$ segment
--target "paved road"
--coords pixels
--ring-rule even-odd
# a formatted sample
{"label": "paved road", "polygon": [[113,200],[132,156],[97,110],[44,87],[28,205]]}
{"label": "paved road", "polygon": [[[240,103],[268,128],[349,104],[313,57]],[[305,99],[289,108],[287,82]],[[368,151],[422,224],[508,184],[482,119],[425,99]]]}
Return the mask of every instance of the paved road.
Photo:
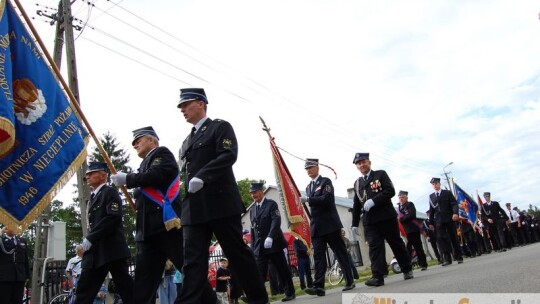
{"label": "paved road", "polygon": [[[494,253],[471,259],[465,259],[464,264],[453,264],[445,267],[439,266],[433,266],[422,272],[416,269],[414,279],[405,281],[401,275],[392,275],[385,279],[385,285],[380,287],[368,287],[361,283],[357,283],[357,287],[351,291],[359,293],[536,293],[540,292],[540,243],[516,248],[503,253]],[[298,304],[336,304],[341,303],[342,293],[340,288],[326,290],[326,297],[320,297],[304,295],[289,303]]]}

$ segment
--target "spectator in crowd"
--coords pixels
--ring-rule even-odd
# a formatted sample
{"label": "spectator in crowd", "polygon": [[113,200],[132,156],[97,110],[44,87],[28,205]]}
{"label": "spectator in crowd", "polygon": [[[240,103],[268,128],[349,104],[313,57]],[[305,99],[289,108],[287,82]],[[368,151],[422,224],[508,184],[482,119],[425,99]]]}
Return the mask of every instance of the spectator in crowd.
{"label": "spectator in crowd", "polygon": [[355,279],[359,279],[359,275],[357,270],[354,264],[354,262],[352,258],[352,251],[351,253],[352,248],[352,244],[350,240],[346,237],[346,233],[345,229],[342,228],[341,231],[341,235],[346,247],[348,257],[351,268],[353,274],[353,278]]}
{"label": "spectator in crowd", "polygon": [[[298,272],[300,283],[300,287],[303,291],[306,287],[312,288],[313,280],[311,274],[311,268],[309,254],[307,247],[300,239],[296,238],[293,242],[293,247],[295,251],[297,256],[298,268]],[[306,284],[307,281],[307,286]]]}
{"label": "spectator in crowd", "polygon": [[93,302],[93,304],[104,304],[106,303],[106,299],[108,292],[107,286],[103,283],[100,288]]}
{"label": "spectator in crowd", "polygon": [[211,288],[215,291],[216,285],[216,270],[214,262],[209,262],[208,266],[207,279],[209,283]]}
{"label": "spectator in crowd", "polygon": [[75,248],[76,255],[74,257],[70,258],[66,267],[65,272],[68,279],[68,283],[71,288],[75,287],[76,281],[80,276],[82,269],[81,264],[84,251],[83,247],[81,244],[77,244]]}
{"label": "spectator in crowd", "polygon": [[176,269],[173,264],[171,260],[168,259],[165,263],[162,281],[158,288],[158,295],[160,304],[173,304],[177,296],[177,287],[174,282],[174,276],[176,272]]}
{"label": "spectator in crowd", "polygon": [[231,273],[230,269],[228,267],[228,259],[224,257],[220,259],[220,266],[216,272],[216,285],[215,289],[217,297],[218,302],[221,304],[229,304],[230,285]]}

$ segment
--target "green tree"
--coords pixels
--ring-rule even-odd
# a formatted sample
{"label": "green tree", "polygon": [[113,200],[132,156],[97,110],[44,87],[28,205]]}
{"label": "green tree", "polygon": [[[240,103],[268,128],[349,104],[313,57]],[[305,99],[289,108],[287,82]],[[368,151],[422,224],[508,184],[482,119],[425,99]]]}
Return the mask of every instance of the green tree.
{"label": "green tree", "polygon": [[250,184],[253,183],[266,183],[265,180],[260,179],[262,180],[248,179],[247,178],[236,182],[238,186],[240,192],[243,203],[246,208],[253,202],[249,192]]}
{"label": "green tree", "polygon": [[537,206],[530,204],[529,203],[529,208],[527,212],[528,214],[533,215],[537,217],[540,217],[540,210]]}
{"label": "green tree", "polygon": [[[116,138],[109,132],[107,132],[99,139],[102,146],[117,171],[121,171],[127,173],[132,173],[132,168],[127,165],[130,161],[130,157],[127,151],[119,146]],[[135,212],[131,206],[128,203],[124,204],[123,213],[124,217],[123,221],[126,239],[132,254],[135,254],[136,247],[134,238],[135,236]],[[104,162],[104,159],[96,145],[92,150],[90,157],[90,161]],[[120,191],[120,194],[125,203],[127,201],[122,191]],[[132,191],[129,196],[133,196]],[[113,184],[112,186],[116,188]]]}

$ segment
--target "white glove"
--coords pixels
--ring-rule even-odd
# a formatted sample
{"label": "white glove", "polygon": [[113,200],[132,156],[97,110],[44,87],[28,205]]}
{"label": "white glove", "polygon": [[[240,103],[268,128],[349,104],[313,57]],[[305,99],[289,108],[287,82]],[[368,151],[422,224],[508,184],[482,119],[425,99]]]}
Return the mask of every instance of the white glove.
{"label": "white glove", "polygon": [[264,248],[268,249],[272,247],[273,239],[269,237],[268,236],[265,240],[264,244]]}
{"label": "white glove", "polygon": [[366,212],[370,212],[369,211],[374,205],[374,203],[372,199],[367,200],[364,204],[363,208]]}
{"label": "white glove", "polygon": [[202,189],[204,185],[204,181],[196,177],[193,177],[189,182],[188,188],[188,192],[191,193],[195,193],[201,189]]}
{"label": "white glove", "polygon": [[307,197],[303,196],[301,196],[300,199],[302,203],[307,203],[309,200]]}
{"label": "white glove", "polygon": [[118,172],[115,174],[111,175],[111,180],[113,184],[119,187],[124,186],[126,183],[126,178],[127,174],[123,172]]}
{"label": "white glove", "polygon": [[85,238],[83,240],[82,247],[83,245],[83,250],[86,251],[90,250],[90,249],[92,245],[92,243],[88,240]]}
{"label": "white glove", "polygon": [[352,228],[351,226],[351,231],[353,235],[358,235],[358,227],[353,226]]}

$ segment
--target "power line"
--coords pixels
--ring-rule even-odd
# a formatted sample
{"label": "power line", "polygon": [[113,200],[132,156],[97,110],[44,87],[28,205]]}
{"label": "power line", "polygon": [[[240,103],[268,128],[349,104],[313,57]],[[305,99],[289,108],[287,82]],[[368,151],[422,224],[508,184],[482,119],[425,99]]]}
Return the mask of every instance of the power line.
{"label": "power line", "polygon": [[[399,167],[411,167],[415,168],[424,166],[416,166],[414,161],[408,160],[400,161],[396,160],[396,155],[390,151],[377,148],[377,145],[363,138],[355,138],[353,142],[360,142],[360,146],[357,144],[351,144],[351,138],[354,134],[341,126],[309,108],[307,108],[273,91],[262,84],[251,79],[247,78],[248,81],[263,89],[273,95],[278,97],[288,110],[290,105],[294,106],[304,113],[311,113],[320,121],[330,127],[328,129],[322,128],[322,132],[328,133],[328,130],[333,131],[330,137],[338,140],[339,146],[348,150],[351,149],[357,150],[364,146],[371,147],[371,151],[376,150],[380,158],[389,164]],[[91,20],[93,20],[105,14],[126,25],[176,51],[196,62],[218,73],[219,76],[222,72],[210,65],[194,57],[189,55],[170,44],[161,40],[150,34],[139,29],[139,27],[122,20],[108,12],[114,7],[117,7],[156,29],[180,42],[200,54],[229,69],[230,68],[202,52],[193,46],[180,39],[141,17],[124,8],[117,3],[107,0],[115,5],[107,10],[100,9],[95,3],[87,2],[89,6],[96,8],[101,11],[101,14]],[[258,104],[241,95],[226,89],[217,84],[211,82],[205,78],[187,70],[179,67],[158,56],[152,54],[133,44],[123,40],[105,31],[90,27],[93,29],[110,38],[118,41],[150,57],[204,82],[213,85],[238,98],[252,104]],[[96,42],[92,42],[105,48],[117,54],[130,59],[150,69],[166,76],[187,84],[188,82],[182,80],[177,77],[162,72],[141,61],[133,59],[117,50],[114,50]],[[243,85],[252,91],[263,96],[268,96],[259,90]],[[300,123],[309,128],[309,123],[305,122]],[[86,20],[85,26],[89,23]],[[337,138],[336,134],[342,138]]]}

